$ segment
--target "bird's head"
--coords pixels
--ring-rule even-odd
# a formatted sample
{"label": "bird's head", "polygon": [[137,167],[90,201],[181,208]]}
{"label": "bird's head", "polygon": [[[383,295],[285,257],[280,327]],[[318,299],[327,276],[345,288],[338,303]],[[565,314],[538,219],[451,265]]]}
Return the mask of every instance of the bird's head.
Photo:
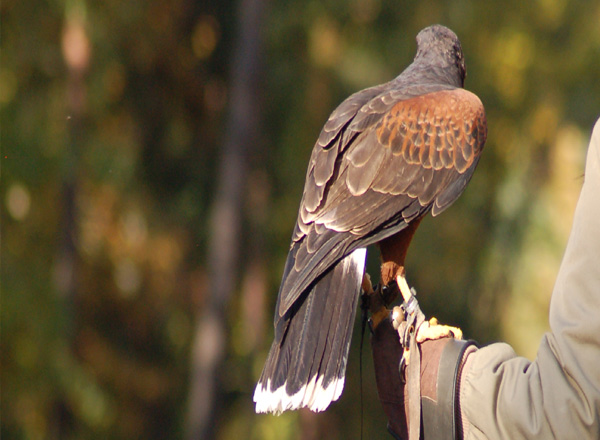
{"label": "bird's head", "polygon": [[466,76],[466,67],[464,57],[459,39],[453,31],[442,25],[437,24],[428,27],[420,31],[416,37],[417,45],[417,53],[414,61],[421,60],[435,66],[445,69],[451,69],[456,76],[460,87],[464,87],[464,80]]}

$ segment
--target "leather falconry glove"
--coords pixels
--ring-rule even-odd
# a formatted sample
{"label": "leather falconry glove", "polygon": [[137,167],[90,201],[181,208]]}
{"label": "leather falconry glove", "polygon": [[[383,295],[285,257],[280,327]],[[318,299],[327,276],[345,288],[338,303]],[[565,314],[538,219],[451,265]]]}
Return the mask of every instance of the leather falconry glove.
{"label": "leather falconry glove", "polygon": [[[406,338],[406,318],[410,318],[404,308],[396,307],[393,312],[386,309],[383,302],[375,295],[369,295],[370,302],[372,336],[371,341],[379,399],[388,418],[388,429],[395,439],[461,439],[461,420],[458,397],[459,379],[466,351],[475,349],[474,342],[456,339],[450,335],[433,340],[416,337],[409,351],[408,367],[404,361],[409,342]],[[409,399],[411,387],[417,390],[418,399]],[[420,374],[410,373],[410,362],[419,368]],[[417,327],[412,336],[419,335]],[[408,345],[403,347],[401,341]],[[415,414],[411,415],[411,409]]]}

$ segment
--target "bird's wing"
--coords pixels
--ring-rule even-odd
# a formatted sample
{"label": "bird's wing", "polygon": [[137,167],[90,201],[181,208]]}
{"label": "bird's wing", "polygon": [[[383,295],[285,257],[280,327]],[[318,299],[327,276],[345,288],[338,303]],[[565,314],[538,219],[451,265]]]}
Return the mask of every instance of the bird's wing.
{"label": "bird's wing", "polygon": [[462,88],[438,88],[437,92],[421,93],[392,90],[382,92],[363,104],[366,94],[352,102],[353,95],[334,112],[326,124],[314,148],[309,165],[303,197],[279,293],[275,324],[285,315],[303,292],[335,263],[355,249],[376,242],[401,230],[412,220],[431,210],[435,216],[452,204],[465,188],[477,164],[487,134],[484,108],[478,97]]}

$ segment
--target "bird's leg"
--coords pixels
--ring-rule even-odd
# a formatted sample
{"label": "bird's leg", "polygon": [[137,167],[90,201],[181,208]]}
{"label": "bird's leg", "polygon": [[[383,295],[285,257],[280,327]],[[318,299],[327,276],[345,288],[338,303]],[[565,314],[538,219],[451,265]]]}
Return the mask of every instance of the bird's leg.
{"label": "bird's leg", "polygon": [[[462,332],[459,328],[445,325],[440,325],[438,321],[434,316],[430,320],[425,322],[419,326],[416,337],[416,341],[420,343],[426,340],[433,340],[445,337],[452,337],[456,339],[462,339]],[[412,298],[414,289],[409,288],[409,287],[403,272],[397,275],[396,280],[401,293],[406,304]]]}
{"label": "bird's leg", "polygon": [[405,275],[404,270],[401,271],[401,272],[397,274],[396,279],[397,284],[403,297],[404,301],[408,303],[408,302],[413,294],[410,287],[408,285]]}

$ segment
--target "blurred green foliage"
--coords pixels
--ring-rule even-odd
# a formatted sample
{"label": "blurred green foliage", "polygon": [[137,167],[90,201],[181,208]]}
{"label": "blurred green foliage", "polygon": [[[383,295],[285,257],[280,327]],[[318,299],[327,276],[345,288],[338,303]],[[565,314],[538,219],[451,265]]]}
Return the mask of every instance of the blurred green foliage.
{"label": "blurred green foliage", "polygon": [[[70,1],[2,1],[0,87],[2,184],[1,435],[7,439],[183,438],[194,322],[208,295],[206,249],[209,234],[208,213],[214,199],[217,164],[227,115],[232,51],[240,20],[234,13],[239,3],[227,0]],[[414,37],[421,28],[439,22],[452,28],[461,39],[468,66],[467,88],[479,95],[487,108],[489,137],[479,168],[463,197],[441,217],[424,221],[409,253],[408,278],[421,294],[424,310],[445,322],[462,326],[467,335],[484,343],[505,339],[523,355],[533,358],[542,333],[547,330],[547,307],[581,183],[585,148],[593,124],[600,111],[600,4],[592,1],[540,0],[525,2],[342,0],[268,1],[263,53],[261,154],[251,158],[246,197],[244,235],[240,247],[259,239],[263,252],[258,267],[254,256],[245,251],[236,278],[237,290],[230,308],[222,395],[215,423],[218,438],[358,438],[361,427],[357,325],[343,398],[322,415],[302,412],[275,417],[254,414],[251,396],[271,339],[271,313],[304,181],[305,165],[320,128],[333,108],[353,91],[393,78],[411,61],[415,50]],[[365,346],[363,364],[364,433],[368,437],[385,436],[385,421],[376,398],[369,349]],[[368,270],[377,274],[377,260],[371,257]]]}

